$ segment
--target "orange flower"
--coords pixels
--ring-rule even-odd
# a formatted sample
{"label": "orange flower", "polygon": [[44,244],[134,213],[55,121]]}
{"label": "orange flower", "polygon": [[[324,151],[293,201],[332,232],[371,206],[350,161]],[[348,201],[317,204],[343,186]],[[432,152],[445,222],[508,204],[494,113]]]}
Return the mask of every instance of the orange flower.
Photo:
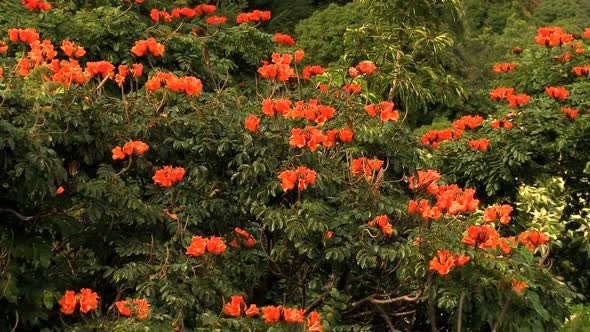
{"label": "orange flower", "polygon": [[257,304],[251,304],[249,308],[246,311],[245,309],[245,313],[247,317],[251,317],[259,315],[259,308],[255,305]]}
{"label": "orange flower", "polygon": [[477,140],[471,139],[468,142],[469,146],[476,150],[486,151],[489,144],[489,140],[484,138],[484,139]]}
{"label": "orange flower", "polygon": [[242,305],[246,307],[245,301],[244,300],[242,296],[231,296],[231,298],[230,302],[225,304],[223,310],[224,313],[231,316],[238,317],[241,315],[241,311]]}
{"label": "orange flower", "polygon": [[475,116],[463,116],[451,124],[454,128],[463,130],[467,128],[472,129],[476,128],[478,126],[484,121],[483,117],[477,115]]}
{"label": "orange flower", "polygon": [[165,187],[170,187],[175,182],[181,181],[184,176],[185,172],[184,168],[178,167],[173,168],[170,166],[166,166],[162,169],[156,170],[155,174],[152,178],[155,184],[158,184]]}
{"label": "orange flower", "polygon": [[296,170],[287,170],[282,172],[278,177],[282,182],[281,186],[284,192],[295,188],[295,182],[299,183],[298,184],[298,188],[301,192],[306,189],[308,184],[315,184],[316,175],[316,171],[307,168],[303,166],[299,166]]}
{"label": "orange flower", "polygon": [[276,43],[283,44],[289,46],[294,46],[295,44],[295,42],[291,36],[286,34],[282,34],[277,32],[274,36],[274,42]]}
{"label": "orange flower", "polygon": [[259,118],[252,114],[250,114],[248,118],[245,121],[245,125],[248,130],[252,132],[256,131],[260,123],[260,122]]}
{"label": "orange flower", "polygon": [[300,148],[307,146],[311,151],[315,151],[318,148],[319,144],[323,143],[326,139],[321,130],[316,129],[316,127],[312,126],[308,126],[305,128],[294,128],[291,130],[292,134],[289,140],[289,145],[293,147]]}
{"label": "orange flower", "polygon": [[309,314],[307,323],[308,327],[308,332],[322,332],[323,328],[319,320],[321,315],[317,312],[313,311]]}
{"label": "orange flower", "polygon": [[[141,141],[130,141],[123,146],[122,151],[127,155],[131,155],[135,152],[138,156],[142,154],[149,149],[148,145]],[[113,159],[115,159],[114,156],[113,154]]]}
{"label": "orange flower", "polygon": [[409,188],[415,190],[422,190],[426,187],[426,190],[429,194],[434,195],[438,193],[438,188],[437,184],[441,177],[441,175],[435,170],[430,169],[427,171],[418,171],[416,176],[412,176],[408,178]]}
{"label": "orange flower", "polygon": [[351,131],[348,127],[344,127],[346,128],[340,129],[339,134],[339,139],[344,143],[351,143],[354,135],[353,131]]}
{"label": "orange flower", "polygon": [[449,250],[442,251],[437,249],[437,257],[433,257],[429,264],[429,270],[433,270],[437,271],[441,275],[445,275],[449,273],[453,266],[455,266],[455,257],[451,254]]}
{"label": "orange flower", "polygon": [[221,254],[225,251],[227,246],[225,244],[221,238],[213,236],[211,236],[206,245],[207,249],[207,251],[217,255]]}
{"label": "orange flower", "polygon": [[467,263],[470,259],[470,257],[466,255],[461,254],[457,254],[456,256],[455,254],[455,265],[459,267],[460,267]]}
{"label": "orange flower", "polygon": [[71,57],[75,57],[77,58],[81,57],[86,54],[86,52],[84,48],[68,40],[63,40],[62,43],[61,49],[64,51],[65,55],[71,58]]}
{"label": "orange flower", "polygon": [[370,61],[362,61],[364,62],[360,62],[356,67],[357,70],[364,74],[371,74],[376,68],[376,66]]}
{"label": "orange flower", "polygon": [[295,63],[300,63],[304,57],[304,51],[302,50],[296,50],[294,54]]}
{"label": "orange flower", "polygon": [[134,77],[138,77],[142,76],[143,70],[143,64],[135,64],[134,62],[133,67],[133,75]]}
{"label": "orange flower", "polygon": [[363,157],[352,160],[351,167],[351,171],[353,175],[361,176],[364,172],[364,175],[367,181],[371,181],[371,180],[380,170],[384,162],[378,159],[367,159],[366,157]]}
{"label": "orange flower", "polygon": [[330,230],[326,232],[322,237],[323,239],[327,239],[332,237],[334,233],[332,230]]}
{"label": "orange flower", "polygon": [[120,159],[124,159],[126,156],[125,152],[124,152],[120,146],[116,146],[116,147],[112,149],[112,159],[115,160]]}
{"label": "orange flower", "polygon": [[303,321],[305,309],[285,308],[283,308],[283,316],[285,321],[289,323],[302,323]]}
{"label": "orange flower", "polygon": [[358,70],[357,69],[353,67],[349,67],[348,72],[349,76],[352,78],[356,78],[359,74]]}
{"label": "orange flower", "polygon": [[310,79],[311,76],[321,75],[325,73],[326,69],[318,65],[314,65],[316,66],[308,66],[304,67],[303,72],[303,78],[306,79]]}
{"label": "orange flower", "polygon": [[155,57],[163,55],[166,47],[162,44],[158,43],[155,39],[150,37],[146,40],[140,40],[136,41],[134,46],[132,47],[131,51],[134,55],[138,56],[142,56],[148,51]]}
{"label": "orange flower", "polygon": [[474,246],[478,245],[482,249],[492,248],[496,248],[498,244],[499,236],[496,230],[492,227],[485,225],[481,226],[472,226],[467,228],[467,234],[463,237],[462,242],[469,245]]}
{"label": "orange flower", "polygon": [[227,17],[219,16],[211,16],[206,19],[207,24],[211,25],[216,24],[221,24],[226,22],[227,21]]}
{"label": "orange flower", "polygon": [[508,254],[512,251],[513,247],[516,247],[517,245],[515,237],[509,237],[507,238],[501,237],[499,243],[501,249],[506,255]]}
{"label": "orange flower", "polygon": [[124,316],[130,316],[131,312],[130,303],[128,300],[123,300],[115,303],[116,306],[120,314]]}
{"label": "orange flower", "polygon": [[80,312],[85,313],[95,310],[98,306],[98,302],[97,299],[99,298],[97,293],[96,292],[92,292],[92,290],[87,288],[84,288],[80,290],[79,300],[80,304]]}
{"label": "orange flower", "polygon": [[60,195],[60,194],[64,193],[65,189],[64,190],[63,186],[59,186],[57,190],[56,191],[56,195]]}
{"label": "orange flower", "polygon": [[577,116],[578,112],[578,110],[570,109],[572,108],[563,107],[562,110],[563,113],[568,117],[572,119],[573,119]]}
{"label": "orange flower", "polygon": [[548,96],[553,97],[560,100],[564,100],[568,98],[569,91],[562,87],[546,87],[545,89]]}
{"label": "orange flower", "polygon": [[138,307],[135,308],[135,312],[140,319],[145,319],[148,317],[150,304],[144,299],[135,299],[133,300],[134,304]]}
{"label": "orange flower", "polygon": [[507,99],[509,103],[509,107],[516,107],[518,106],[527,104],[530,100],[530,96],[527,95],[523,93],[520,93],[522,94],[508,96]]}
{"label": "orange flower", "polygon": [[199,236],[193,236],[192,240],[191,241],[191,245],[187,248],[186,249],[186,254],[192,256],[198,257],[205,253],[205,249],[207,246],[207,239],[205,239]]}
{"label": "orange flower", "polygon": [[69,290],[65,292],[65,293],[58,303],[62,306],[61,307],[60,311],[65,314],[68,315],[74,314],[73,313],[77,304],[77,298],[74,291]]}
{"label": "orange flower", "polygon": [[514,88],[499,87],[489,93],[489,95],[492,100],[501,99],[506,99],[513,94],[514,90]]}
{"label": "orange flower", "polygon": [[274,306],[270,306],[270,305],[261,308],[265,322],[266,323],[272,323],[277,322],[280,320],[281,312],[280,307]]}
{"label": "orange flower", "polygon": [[1,54],[7,51],[9,48],[6,42],[2,41],[0,41],[0,54]]}
{"label": "orange flower", "polygon": [[520,281],[515,278],[513,278],[511,286],[514,291],[521,293],[524,289],[529,287],[527,283],[524,281]]}
{"label": "orange flower", "polygon": [[237,227],[234,230],[237,236],[236,237],[230,244],[234,247],[238,247],[238,242],[242,244],[246,247],[251,247],[255,245],[256,241],[253,236],[251,236],[248,232]]}
{"label": "orange flower", "polygon": [[28,28],[24,29],[9,29],[8,32],[9,37],[10,41],[15,42],[19,41],[30,44],[31,43],[39,40],[39,35],[37,31],[35,29],[31,28]]}
{"label": "orange flower", "polygon": [[254,10],[254,11],[247,13],[241,13],[237,16],[236,21],[236,23],[240,24],[241,23],[256,22],[263,21],[267,21],[271,19],[271,13],[270,11],[266,11]]}

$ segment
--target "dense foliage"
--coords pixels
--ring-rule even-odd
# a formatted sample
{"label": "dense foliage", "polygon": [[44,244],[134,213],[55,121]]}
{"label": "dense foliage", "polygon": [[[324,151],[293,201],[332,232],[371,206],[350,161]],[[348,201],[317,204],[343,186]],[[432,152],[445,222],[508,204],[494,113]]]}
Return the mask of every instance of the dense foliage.
{"label": "dense foliage", "polygon": [[[0,3],[0,216],[0,324],[16,331],[44,330],[267,331],[499,330],[518,331],[556,330],[570,315],[570,303],[583,303],[587,284],[588,231],[589,127],[587,107],[590,60],[586,53],[590,30],[575,37],[553,27],[540,29],[536,45],[532,39],[495,67],[499,77],[491,82],[494,111],[460,118],[449,129],[429,132],[418,138],[412,129],[421,113],[458,105],[466,93],[455,71],[451,74],[453,34],[463,12],[459,2],[434,0],[418,2],[380,0],[328,6],[322,14],[343,12],[361,24],[321,29],[322,16],[312,16],[296,29],[312,55],[279,26],[293,26],[292,17],[274,24],[275,12],[251,8],[243,1],[221,1],[218,6],[187,1],[131,0],[62,1],[55,3],[32,1]],[[328,30],[324,39],[339,33],[343,43],[322,47],[310,36]],[[311,15],[302,0],[299,18]],[[572,317],[568,327],[584,324]],[[510,21],[499,20],[498,31]],[[332,62],[326,69],[317,61]]]}

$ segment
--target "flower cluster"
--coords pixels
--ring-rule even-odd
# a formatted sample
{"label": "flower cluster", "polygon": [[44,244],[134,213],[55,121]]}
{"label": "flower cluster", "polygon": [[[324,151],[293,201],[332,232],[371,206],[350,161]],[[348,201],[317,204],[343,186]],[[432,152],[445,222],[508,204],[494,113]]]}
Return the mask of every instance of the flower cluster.
{"label": "flower cluster", "polygon": [[241,13],[237,16],[236,21],[237,24],[243,23],[254,22],[267,21],[271,19],[271,13],[270,11],[266,11],[254,10],[255,11],[245,13]]}
{"label": "flower cluster", "polygon": [[[262,317],[267,324],[279,322],[281,319],[281,313],[285,322],[290,323],[303,323],[304,317],[305,309],[288,308],[280,306],[269,305],[264,307],[259,308],[254,304],[247,305],[243,297],[235,295],[230,297],[230,301],[223,306],[223,313],[233,317],[240,317],[243,310],[246,316],[249,317],[259,316],[262,310]],[[309,314],[307,322],[309,332],[320,332],[324,329],[319,321],[320,314],[314,311]]]}
{"label": "flower cluster", "polygon": [[[359,84],[345,84],[347,85],[343,85],[342,88],[343,91],[348,93],[348,95],[352,95],[357,94],[361,92],[361,85]],[[346,98],[346,95],[343,95],[342,98]]]}
{"label": "flower cluster", "polygon": [[573,119],[577,116],[578,112],[578,110],[573,109],[565,107],[563,107],[562,110],[563,113],[568,117],[572,119]]}
{"label": "flower cluster", "polygon": [[277,43],[289,46],[293,46],[295,45],[295,41],[294,40],[290,35],[284,34],[278,32],[274,34],[274,42]]}
{"label": "flower cluster", "polygon": [[387,215],[381,215],[368,222],[368,226],[373,227],[377,226],[380,227],[383,234],[387,237],[391,237],[393,234],[393,226],[388,222],[388,218]]}
{"label": "flower cluster", "polygon": [[538,33],[535,38],[535,42],[540,45],[548,47],[551,47],[562,44],[567,43],[573,40],[573,35],[569,34],[563,32],[562,28],[558,27],[541,27],[538,29]]}
{"label": "flower cluster", "polygon": [[422,171],[418,171],[417,178],[411,177],[408,179],[410,189],[417,190],[425,190],[428,194],[436,196],[436,204],[432,207],[427,199],[423,199],[419,202],[410,199],[408,206],[408,212],[411,214],[420,214],[424,220],[440,218],[445,211],[451,215],[455,215],[461,212],[473,212],[479,207],[479,200],[474,199],[475,189],[462,189],[455,184],[438,186],[438,182],[440,178],[440,174],[432,169],[426,172]]}
{"label": "flower cluster", "polygon": [[430,169],[427,171],[417,171],[417,176],[410,176],[408,179],[409,184],[409,188],[413,190],[420,190],[426,189],[427,193],[431,195],[435,195],[439,192],[438,187],[438,181],[440,180],[441,176],[437,171]]}
{"label": "flower cluster", "polygon": [[393,102],[383,101],[378,104],[370,104],[365,106],[365,111],[372,117],[376,116],[379,113],[382,121],[385,122],[392,120],[397,122],[399,118],[399,111],[394,110],[394,105],[395,106]]}
{"label": "flower cluster", "polygon": [[29,10],[34,10],[47,11],[51,9],[51,5],[50,3],[39,0],[21,0],[21,4],[25,5]]}
{"label": "flower cluster", "polygon": [[285,115],[290,109],[292,102],[288,99],[277,99],[273,101],[273,100],[269,98],[262,101],[262,112],[267,115],[273,117],[277,111],[280,115]]}
{"label": "flower cluster", "polygon": [[35,29],[31,28],[28,28],[24,29],[9,29],[8,32],[9,40],[12,42],[17,42],[19,41],[30,44],[31,42],[39,40],[39,35],[37,31]]}
{"label": "flower cluster", "polygon": [[296,170],[286,170],[281,173],[278,177],[282,182],[281,186],[284,192],[295,188],[295,183],[297,183],[297,188],[301,191],[305,190],[309,184],[314,185],[317,173],[313,170],[311,170],[303,166],[299,166]]}
{"label": "flower cluster", "polygon": [[86,68],[84,74],[87,80],[89,80],[94,77],[100,74],[101,78],[112,77],[114,74],[115,66],[109,62],[102,60],[104,61],[92,62],[86,62]]}
{"label": "flower cluster", "polygon": [[495,64],[493,67],[493,71],[499,74],[500,73],[511,71],[515,69],[516,65],[513,63],[502,63],[498,64]]}
{"label": "flower cluster", "polygon": [[420,214],[423,220],[428,220],[431,218],[435,220],[439,219],[445,211],[446,212],[451,215],[455,215],[459,213],[472,212],[478,208],[479,200],[474,198],[475,193],[475,189],[462,189],[455,184],[444,186],[436,186],[435,194],[436,198],[435,206],[431,207],[429,200],[423,199],[419,202],[412,200],[409,201],[408,206],[408,213],[413,214]]}
{"label": "flower cluster", "polygon": [[530,100],[530,96],[527,95],[523,93],[520,94],[508,96],[509,107],[518,107],[518,106],[527,104]]}
{"label": "flower cluster", "polygon": [[553,57],[553,59],[563,64],[570,61],[572,58],[572,54],[568,52],[565,53],[565,54],[558,56]]}
{"label": "flower cluster", "polygon": [[471,139],[468,142],[468,143],[470,147],[476,150],[486,151],[488,147],[489,143],[489,140],[485,138],[479,140]]}
{"label": "flower cluster", "polygon": [[326,131],[325,139],[322,144],[326,148],[335,146],[338,138],[342,143],[351,143],[353,138],[354,134],[348,127],[341,129],[333,129]]}
{"label": "flower cluster", "polygon": [[498,129],[501,127],[503,127],[505,129],[509,129],[513,127],[513,125],[511,121],[501,119],[497,119],[491,122],[491,127],[497,129]]}
{"label": "flower cluster", "polygon": [[296,77],[295,71],[290,66],[293,56],[289,54],[280,54],[276,52],[272,54],[272,64],[269,64],[268,61],[263,61],[263,66],[257,69],[258,72],[263,78],[268,79],[280,81],[286,81],[292,77]]}
{"label": "flower cluster", "polygon": [[590,76],[590,65],[585,65],[583,66],[579,66],[573,67],[573,72],[578,76]]}
{"label": "flower cluster", "polygon": [[177,77],[170,73],[159,72],[152,77],[148,79],[145,85],[147,91],[153,92],[158,90],[162,85],[163,82],[166,87],[175,92],[184,91],[187,95],[191,95],[198,96],[202,91],[203,85],[200,79],[192,76]]}
{"label": "flower cluster", "polygon": [[72,315],[78,303],[80,304],[80,312],[85,314],[98,308],[98,294],[87,288],[81,289],[79,294],[76,295],[74,291],[69,290],[65,292],[64,296],[62,297],[58,303],[61,305],[61,312],[67,315]]}
{"label": "flower cluster", "polygon": [[116,307],[121,315],[129,317],[133,310],[139,319],[146,319],[149,314],[149,308],[151,305],[144,299],[133,299],[133,309],[130,300],[124,300],[115,302]]}
{"label": "flower cluster", "polygon": [[513,210],[512,206],[505,204],[502,205],[494,206],[488,208],[484,211],[483,220],[484,223],[488,222],[493,223],[499,216],[499,221],[503,224],[507,224],[511,219],[510,214]]}
{"label": "flower cluster", "polygon": [[[283,105],[276,105],[280,107],[276,110],[280,113],[279,109],[285,112],[281,113],[287,118],[305,118],[310,121],[315,121],[318,126],[323,126],[325,122],[332,118],[336,110],[332,107],[324,105],[319,104],[317,99],[311,99],[306,103],[302,100],[295,103],[293,108],[284,109],[284,106],[286,106],[286,102],[283,102]],[[263,106],[264,108],[264,101]],[[268,103],[267,106],[268,109]]]}
{"label": "flower cluster", "polygon": [[9,48],[6,42],[4,41],[0,41],[0,54],[1,54],[7,51]]}
{"label": "flower cluster", "polygon": [[219,255],[223,253],[227,247],[223,240],[219,237],[213,236],[207,239],[200,236],[193,236],[190,245],[187,249],[186,254],[192,256],[196,257],[200,256],[206,252],[206,251],[215,254]]}
{"label": "flower cluster", "polygon": [[484,225],[482,226],[471,226],[467,228],[467,234],[464,235],[462,242],[468,245],[473,246],[477,246],[482,249],[485,250],[490,248],[495,249],[499,243],[499,234],[493,226]]}
{"label": "flower cluster", "polygon": [[358,65],[354,68],[360,73],[369,75],[370,74],[376,69],[376,67],[374,63],[370,61],[364,61],[357,64]]}
{"label": "flower cluster", "polygon": [[325,73],[326,69],[318,65],[313,65],[315,66],[305,66],[303,70],[303,78],[306,79],[310,79],[311,77],[312,76],[321,75]]}
{"label": "flower cluster", "polygon": [[493,100],[502,99],[506,99],[509,103],[509,107],[515,107],[527,104],[530,100],[530,96],[523,93],[514,95],[514,88],[499,87],[495,89],[489,93],[491,99]]}
{"label": "flower cluster", "polygon": [[366,157],[363,157],[352,160],[351,167],[351,171],[353,175],[358,176],[364,175],[366,180],[370,182],[381,169],[384,163],[383,161],[375,158],[373,159],[367,159]]}
{"label": "flower cluster", "polygon": [[130,156],[134,153],[138,155],[141,155],[149,149],[148,145],[141,141],[131,141],[126,143],[123,147],[117,146],[112,149],[112,159],[115,160],[120,159],[124,159],[127,155]]}
{"label": "flower cluster", "polygon": [[548,96],[553,97],[560,100],[564,100],[568,98],[569,92],[568,90],[562,87],[546,87],[545,90]]}
{"label": "flower cluster", "polygon": [[206,19],[207,24],[211,25],[218,24],[222,24],[226,22],[227,21],[227,17],[219,16],[211,16]]}
{"label": "flower cluster", "polygon": [[318,129],[314,126],[308,126],[304,128],[293,128],[291,131],[291,135],[289,139],[289,145],[296,148],[303,148],[307,146],[311,151],[315,151],[320,145],[326,141],[326,137],[321,130]]}
{"label": "flower cluster", "polygon": [[473,129],[479,126],[484,120],[480,115],[470,116],[472,115],[466,115],[468,116],[463,116],[457,120],[450,125],[456,129],[465,130],[466,128]]}
{"label": "flower cluster", "polygon": [[463,131],[459,129],[448,128],[441,130],[432,130],[423,135],[421,139],[422,143],[433,147],[434,148],[438,148],[441,142],[446,141],[453,140],[457,140],[463,135]]}
{"label": "flower cluster", "polygon": [[81,46],[80,46],[75,43],[68,40],[63,40],[62,43],[61,48],[64,52],[67,57],[73,58],[71,57],[79,58],[86,54],[86,53],[85,49]]}
{"label": "flower cluster", "polygon": [[549,237],[547,234],[534,230],[532,231],[526,231],[521,233],[518,237],[518,242],[523,245],[526,245],[533,252],[535,245],[541,245],[549,241]]}
{"label": "flower cluster", "polygon": [[498,87],[490,92],[489,95],[492,100],[501,99],[506,99],[514,93],[514,88]]}
{"label": "flower cluster", "polygon": [[165,50],[165,46],[151,37],[145,40],[140,40],[136,41],[134,46],[130,49],[132,53],[137,56],[142,56],[148,51],[155,57],[163,55]]}
{"label": "flower cluster", "polygon": [[170,166],[166,166],[162,169],[156,170],[155,174],[152,178],[155,184],[158,184],[164,187],[170,187],[174,182],[178,182],[182,180],[184,176],[185,172],[184,168],[178,167],[173,168]]}
{"label": "flower cluster", "polygon": [[241,244],[245,247],[249,248],[255,246],[256,242],[255,238],[246,231],[238,227],[234,228],[235,237],[230,243],[231,246],[237,248]]}
{"label": "flower cluster", "polygon": [[452,268],[456,266],[461,267],[470,260],[470,257],[462,254],[453,254],[448,250],[440,251],[442,250],[437,250],[437,256],[433,257],[429,263],[429,270],[437,271],[441,275],[445,275],[449,273]]}
{"label": "flower cluster", "polygon": [[191,19],[194,17],[199,16],[204,14],[208,14],[212,13],[216,10],[216,6],[212,5],[197,5],[194,9],[186,7],[172,9],[171,14],[164,10],[152,9],[150,12],[150,18],[155,22],[159,22],[161,17],[165,23],[169,23],[172,21],[172,17],[178,19],[182,18]]}
{"label": "flower cluster", "polygon": [[139,77],[142,75],[143,71],[143,64],[133,64],[133,70],[129,72],[129,68],[128,65],[119,65],[118,68],[118,73],[115,77],[115,81],[116,81],[119,87],[121,87],[125,81],[127,75],[132,73],[133,77]]}
{"label": "flower cluster", "polygon": [[511,284],[511,288],[516,292],[519,293],[523,291],[525,289],[529,287],[527,283],[524,281],[520,281],[515,278],[514,277]]}
{"label": "flower cluster", "polygon": [[245,121],[245,125],[248,130],[252,132],[254,132],[257,130],[260,123],[260,119],[256,116],[252,114],[250,114],[248,118]]}

